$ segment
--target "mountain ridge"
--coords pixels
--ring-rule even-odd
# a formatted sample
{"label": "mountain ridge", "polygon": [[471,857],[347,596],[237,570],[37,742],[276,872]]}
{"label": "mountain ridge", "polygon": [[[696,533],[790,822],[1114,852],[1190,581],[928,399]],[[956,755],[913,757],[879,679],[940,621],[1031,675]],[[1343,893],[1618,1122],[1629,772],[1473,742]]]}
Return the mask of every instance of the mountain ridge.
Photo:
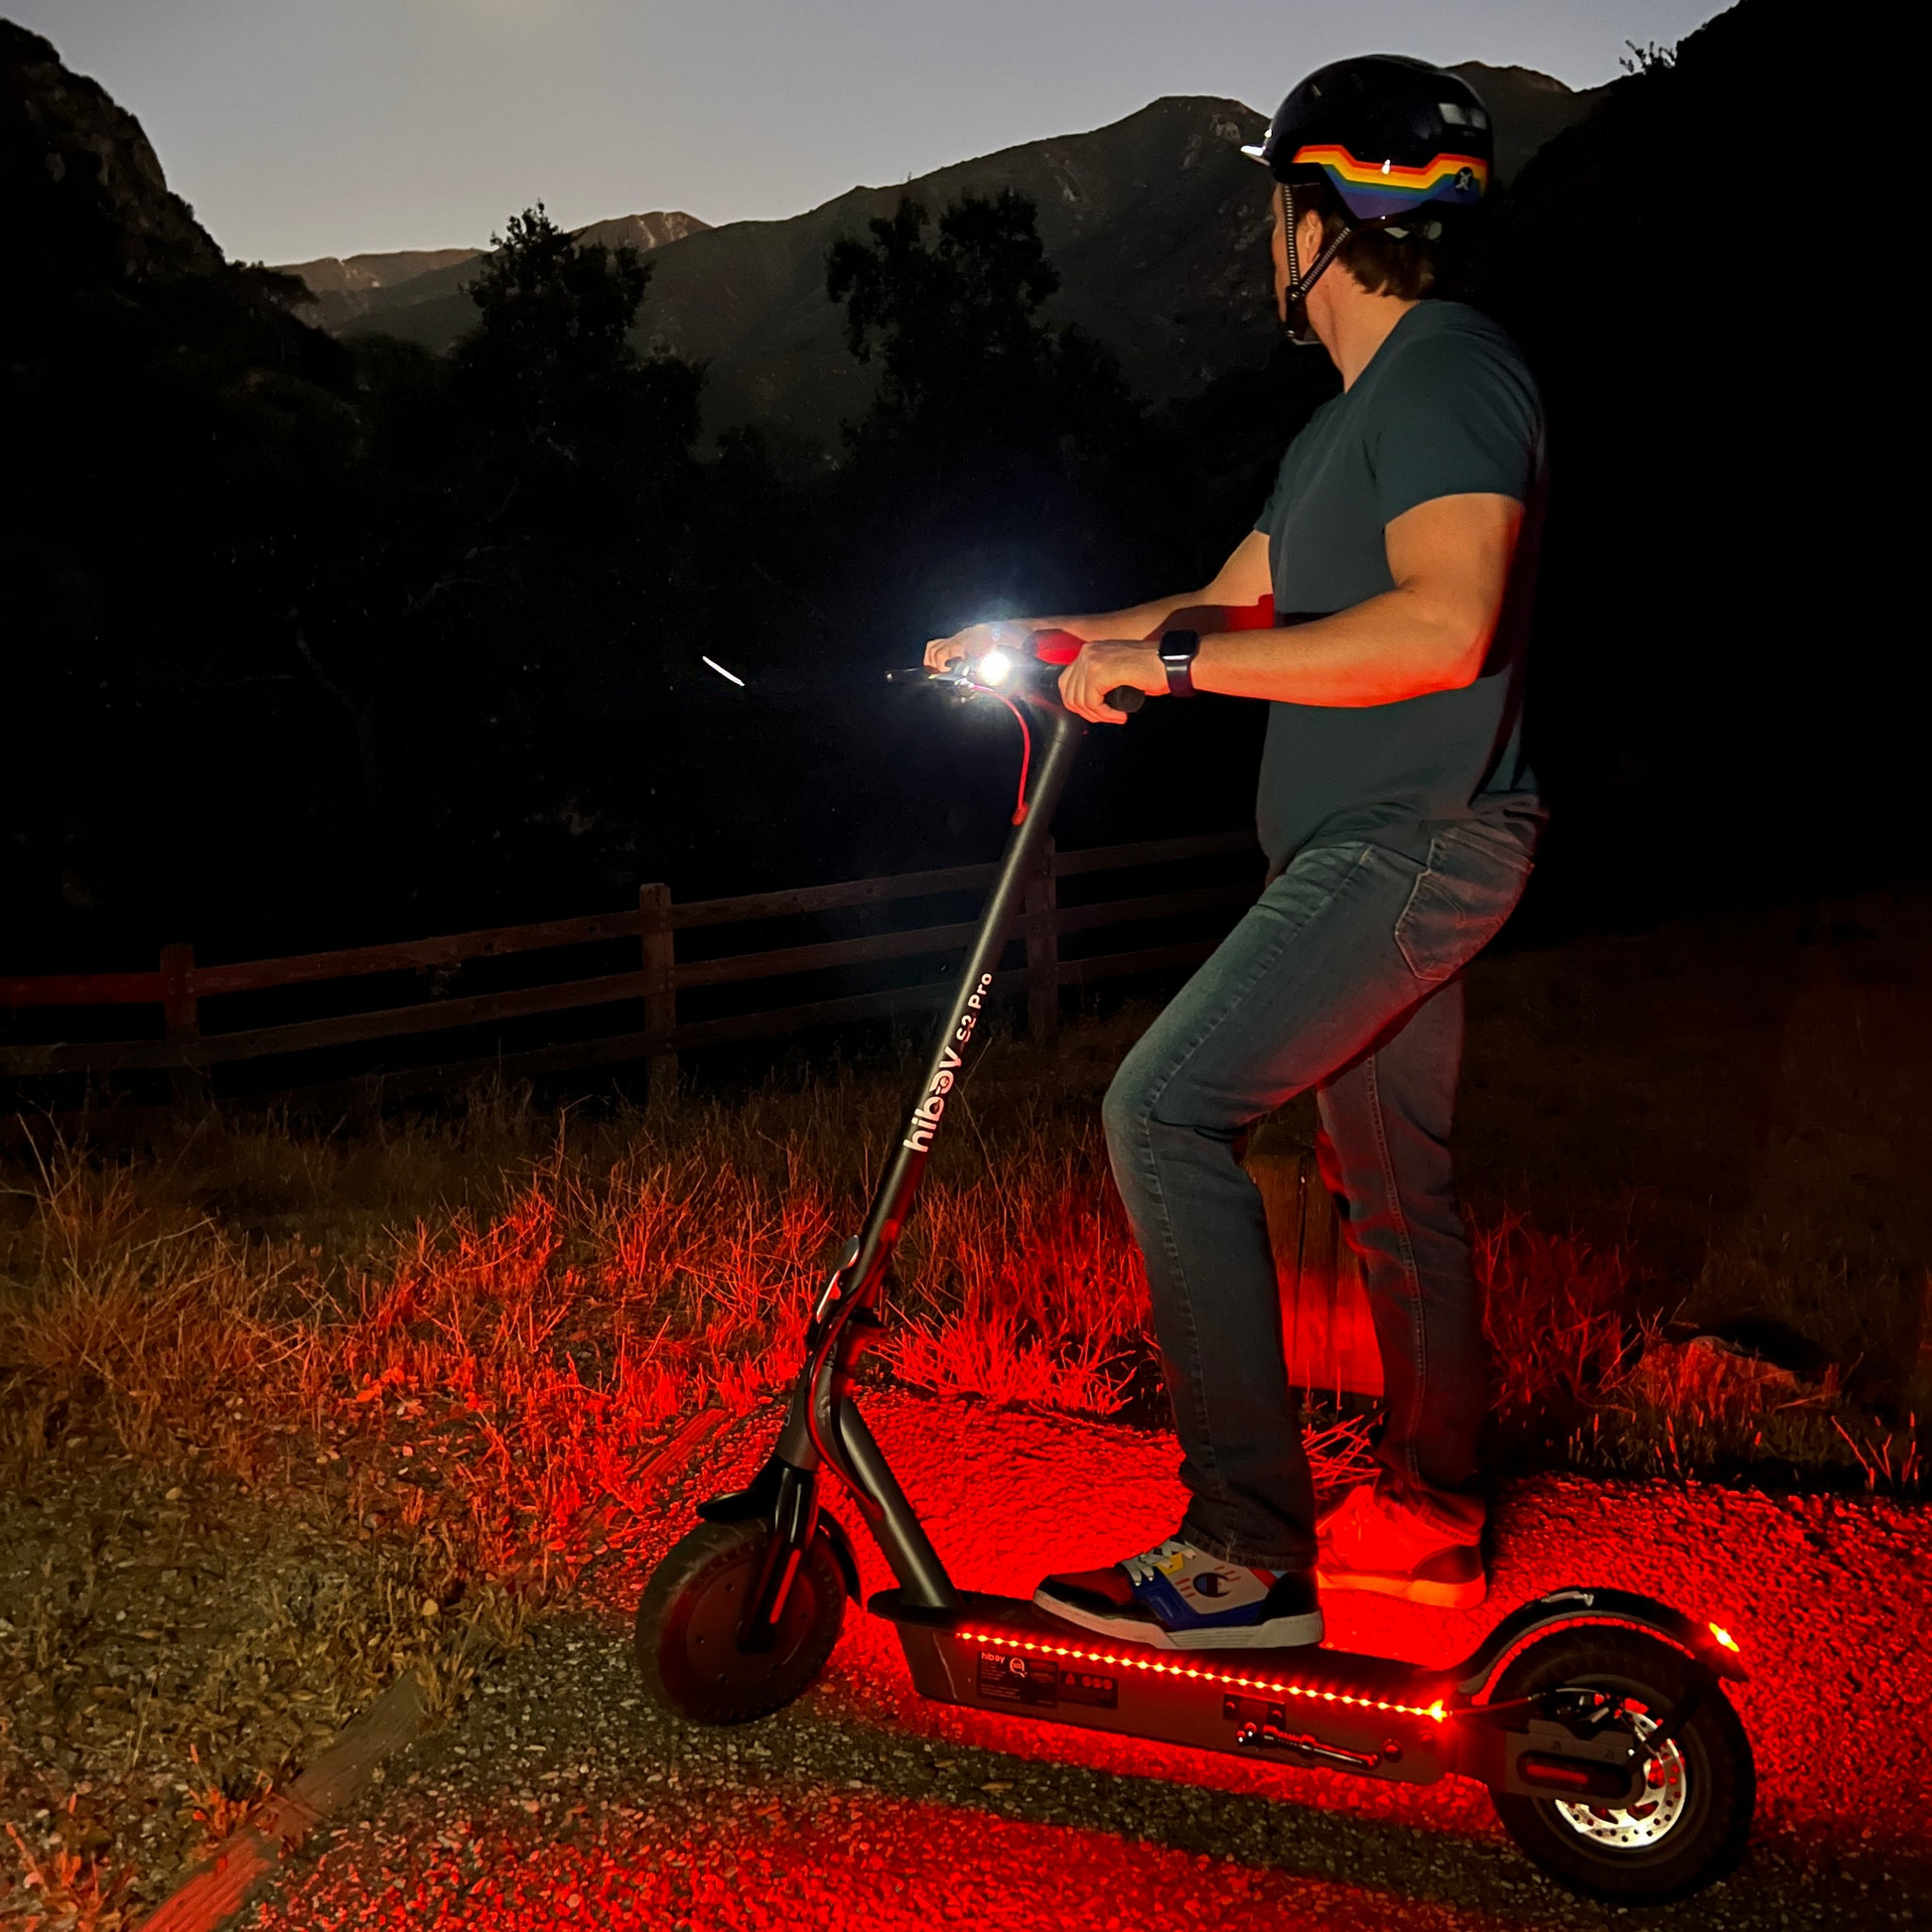
{"label": "mountain ridge", "polygon": [[[824,297],[824,257],[832,241],[890,213],[906,195],[935,215],[959,197],[1015,189],[1035,201],[1043,243],[1062,284],[1045,311],[1053,322],[1076,324],[1114,350],[1136,391],[1156,401],[1194,392],[1220,371],[1265,353],[1274,333],[1263,237],[1269,216],[1262,176],[1237,151],[1265,128],[1265,117],[1239,101],[1205,96],[1167,96],[1098,129],[1020,143],[894,186],[861,186],[790,217],[703,226],[653,245],[654,275],[640,327],[640,344],[706,363],[705,421],[710,434],[744,421],[824,446],[836,443],[840,422],[864,413],[878,374],[846,353],[840,314]],[[1602,89],[1578,92],[1534,69],[1466,64],[1458,69],[1489,101],[1497,127],[1498,177],[1506,182],[1549,138],[1588,113]],[[473,323],[465,269],[470,258],[363,297],[354,317],[324,324],[346,333],[389,333],[442,351]]]}
{"label": "mountain ridge", "polygon": [[[274,272],[299,278],[311,292],[311,320],[334,333],[363,319],[372,309],[401,309],[461,292],[467,284],[460,271],[488,251],[483,246],[371,253],[274,265]],[[652,210],[594,221],[572,231],[578,239],[614,247],[627,244],[643,254],[710,226],[683,210]]]}

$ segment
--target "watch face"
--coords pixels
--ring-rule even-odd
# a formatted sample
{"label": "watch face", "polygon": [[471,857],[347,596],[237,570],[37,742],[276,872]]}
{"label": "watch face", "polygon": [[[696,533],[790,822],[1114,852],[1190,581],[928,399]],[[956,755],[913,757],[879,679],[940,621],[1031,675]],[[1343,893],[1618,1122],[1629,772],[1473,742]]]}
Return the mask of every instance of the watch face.
{"label": "watch face", "polygon": [[1200,642],[1198,631],[1176,629],[1165,634],[1161,640],[1160,655],[1168,674],[1170,694],[1173,696],[1192,696],[1194,689],[1190,669]]}

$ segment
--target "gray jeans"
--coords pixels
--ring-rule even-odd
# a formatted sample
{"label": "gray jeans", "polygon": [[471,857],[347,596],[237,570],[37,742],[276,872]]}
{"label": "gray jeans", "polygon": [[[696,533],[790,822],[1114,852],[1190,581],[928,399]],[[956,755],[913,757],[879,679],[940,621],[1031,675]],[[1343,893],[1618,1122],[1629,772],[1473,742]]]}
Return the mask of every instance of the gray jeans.
{"label": "gray jeans", "polygon": [[1285,1364],[1278,1287],[1260,1197],[1238,1158],[1248,1128],[1296,1093],[1316,1088],[1324,1171],[1343,1201],[1348,1239],[1360,1258],[1384,1367],[1387,1416],[1378,1455],[1401,1494],[1449,1532],[1465,1538],[1482,1518],[1473,1487],[1488,1369],[1479,1303],[1448,1151],[1464,1025],[1460,968],[1501,928],[1528,877],[1533,831],[1473,820],[1438,831],[1427,864],[1371,842],[1320,844],[1301,851],[1128,1054],[1107,1093],[1104,1114],[1112,1168],[1148,1265],[1155,1319],[1192,1499],[1179,1533],[1222,1560],[1288,1571],[1312,1566],[1314,1497]]}

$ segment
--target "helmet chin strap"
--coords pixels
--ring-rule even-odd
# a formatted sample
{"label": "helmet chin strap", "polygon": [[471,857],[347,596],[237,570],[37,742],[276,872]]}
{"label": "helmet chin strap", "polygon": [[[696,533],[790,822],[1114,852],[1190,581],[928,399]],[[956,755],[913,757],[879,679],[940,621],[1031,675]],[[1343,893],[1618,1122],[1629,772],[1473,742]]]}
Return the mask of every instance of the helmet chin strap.
{"label": "helmet chin strap", "polygon": [[1298,212],[1292,184],[1278,181],[1277,188],[1286,234],[1287,277],[1285,329],[1290,341],[1299,345],[1319,345],[1319,339],[1309,319],[1306,306],[1309,293],[1355,230],[1344,218],[1336,234],[1324,244],[1305,274],[1299,261]]}

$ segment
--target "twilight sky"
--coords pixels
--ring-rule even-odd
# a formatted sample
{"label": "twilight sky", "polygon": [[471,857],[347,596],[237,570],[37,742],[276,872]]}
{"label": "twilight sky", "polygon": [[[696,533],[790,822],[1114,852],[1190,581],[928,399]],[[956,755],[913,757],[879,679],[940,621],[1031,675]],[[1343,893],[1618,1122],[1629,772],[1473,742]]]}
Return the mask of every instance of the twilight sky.
{"label": "twilight sky", "polygon": [[508,215],[540,198],[565,225],[651,208],[682,208],[711,222],[794,214],[857,184],[884,185],[1010,144],[1104,125],[1167,93],[1227,94],[1266,112],[1305,70],[1345,54],[1376,51],[1533,67],[1580,87],[1614,78],[1624,41],[1674,43],[1717,9],[1711,0],[1366,0],[1325,7],[1301,0],[0,0],[0,11],[50,37],[70,67],[92,75],[141,119],[170,179],[232,257],[284,261],[369,250],[482,244]]}

